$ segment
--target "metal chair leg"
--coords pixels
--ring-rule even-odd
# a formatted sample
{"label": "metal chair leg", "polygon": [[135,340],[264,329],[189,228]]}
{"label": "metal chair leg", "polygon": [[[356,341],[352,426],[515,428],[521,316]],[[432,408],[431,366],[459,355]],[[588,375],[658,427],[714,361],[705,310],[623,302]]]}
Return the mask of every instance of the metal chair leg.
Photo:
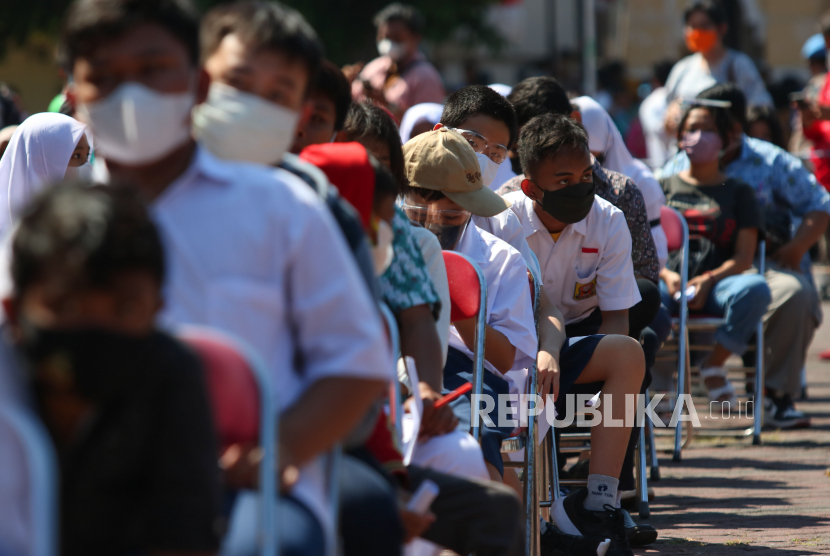
{"label": "metal chair leg", "polygon": [[764,393],[765,372],[764,365],[764,334],[763,323],[759,322],[757,326],[756,339],[756,369],[754,390],[753,411],[753,438],[752,445],[761,445],[761,432],[763,425],[763,414],[762,410],[764,401],[763,397]]}
{"label": "metal chair leg", "polygon": [[525,444],[524,489],[523,495],[526,515],[525,544],[525,555],[530,556],[540,556],[540,544],[539,501],[537,492],[538,476],[539,471],[536,459],[536,442],[535,417],[528,418],[527,440]]}
{"label": "metal chair leg", "polygon": [[[682,320],[678,341],[678,372],[676,393],[677,391],[676,405],[681,403],[681,397],[684,393],[687,379],[689,359],[688,340],[688,332]],[[683,422],[678,420],[675,431],[675,437],[673,457],[673,461],[677,462],[681,461],[681,453],[682,428]],[[685,319],[686,315],[682,314],[680,319]]]}
{"label": "metal chair leg", "polygon": [[[656,448],[653,422],[646,417],[645,422],[649,452],[650,470],[650,480],[655,482],[660,480],[660,474],[659,463]],[[651,400],[648,388],[645,391],[645,399],[646,404]]]}
{"label": "metal chair leg", "polygon": [[636,454],[637,472],[636,476],[638,492],[638,504],[639,516],[644,519],[650,517],[650,511],[648,497],[648,491],[646,467],[646,450],[645,431],[644,427],[640,427],[639,432],[639,440]]}
{"label": "metal chair leg", "polygon": [[551,497],[552,502],[556,500],[560,497],[560,486],[558,472],[557,450],[555,436],[555,427],[551,426],[548,432],[549,437],[547,447],[548,452],[550,456],[549,460],[550,464],[551,488],[552,492]]}

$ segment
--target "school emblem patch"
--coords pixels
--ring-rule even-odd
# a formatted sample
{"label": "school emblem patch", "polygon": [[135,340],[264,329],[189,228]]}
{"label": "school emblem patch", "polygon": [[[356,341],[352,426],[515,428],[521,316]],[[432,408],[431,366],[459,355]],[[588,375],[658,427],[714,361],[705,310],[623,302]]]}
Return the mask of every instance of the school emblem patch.
{"label": "school emblem patch", "polygon": [[584,300],[596,296],[596,286],[597,280],[595,277],[592,281],[586,284],[576,283],[574,293],[574,300]]}

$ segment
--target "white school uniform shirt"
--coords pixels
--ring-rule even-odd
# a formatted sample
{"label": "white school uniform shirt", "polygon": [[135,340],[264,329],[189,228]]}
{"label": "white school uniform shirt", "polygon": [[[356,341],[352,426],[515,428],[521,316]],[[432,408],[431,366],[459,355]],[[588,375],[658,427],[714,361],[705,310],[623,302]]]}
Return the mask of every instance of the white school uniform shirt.
{"label": "white school uniform shirt", "polygon": [[506,242],[520,253],[525,262],[526,266],[534,268],[538,274],[540,270],[537,263],[531,255],[532,252],[525,237],[524,231],[520,222],[514,213],[510,210],[504,210],[504,211],[492,217],[472,216],[472,221],[479,229],[489,233]]}
{"label": "white school uniform shirt", "polygon": [[[505,242],[488,233],[481,230],[470,222],[455,250],[469,257],[477,264],[483,275],[487,286],[487,312],[486,323],[506,336],[510,343],[517,349],[512,370],[528,368],[537,355],[537,340],[526,265],[520,253]],[[473,352],[467,348],[454,326],[450,326],[449,345],[465,354],[472,360],[474,356]],[[485,360],[484,367],[499,376],[503,376],[494,366]]]}
{"label": "white school uniform shirt", "polygon": [[641,300],[633,270],[631,239],[624,213],[600,197],[596,197],[588,216],[579,222],[566,226],[556,243],[534,211],[534,203],[521,190],[504,195],[513,204],[511,208],[521,222],[528,244],[538,258],[541,269],[542,285],[549,297],[562,313],[566,324],[571,324],[582,320],[598,307],[604,311],[629,309]]}
{"label": "white school uniform shirt", "polygon": [[[392,381],[392,358],[379,315],[339,229],[316,193],[296,176],[284,170],[246,163],[223,161],[199,147],[189,168],[152,203],[151,211],[160,228],[167,264],[165,307],[161,317],[162,325],[173,326],[190,324],[210,326],[241,338],[259,353],[271,373],[273,392],[281,411],[291,406],[315,381],[332,376]],[[334,531],[326,494],[325,455],[301,467],[300,478],[292,493],[311,510],[329,534]]]}

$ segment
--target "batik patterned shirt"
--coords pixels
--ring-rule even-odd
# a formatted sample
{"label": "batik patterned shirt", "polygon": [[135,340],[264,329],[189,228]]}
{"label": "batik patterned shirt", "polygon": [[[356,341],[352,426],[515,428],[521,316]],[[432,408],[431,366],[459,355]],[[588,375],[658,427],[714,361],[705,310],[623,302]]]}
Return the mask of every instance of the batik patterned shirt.
{"label": "batik patterned shirt", "polygon": [[421,252],[410,230],[410,221],[400,207],[396,207],[396,212],[392,222],[392,227],[394,234],[393,244],[394,256],[390,266],[379,279],[381,295],[384,301],[396,315],[405,309],[424,304],[429,305],[436,319],[440,313],[441,302]]}

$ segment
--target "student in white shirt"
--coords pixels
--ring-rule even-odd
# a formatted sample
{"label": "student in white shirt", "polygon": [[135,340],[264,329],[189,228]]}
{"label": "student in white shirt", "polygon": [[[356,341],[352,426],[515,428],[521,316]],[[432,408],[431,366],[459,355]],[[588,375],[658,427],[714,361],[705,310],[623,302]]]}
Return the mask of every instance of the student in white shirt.
{"label": "student in white shirt", "polygon": [[[418,136],[404,146],[407,176],[412,187],[404,205],[409,218],[436,234],[443,250],[455,250],[468,256],[479,266],[487,283],[487,325],[485,354],[484,394],[497,399],[497,394],[508,394],[509,386],[503,376],[510,371],[528,367],[536,353],[537,343],[526,266],[520,254],[506,243],[478,229],[470,220],[471,213],[489,217],[508,208],[509,204],[483,185],[475,153],[461,134],[442,128]],[[444,387],[448,392],[471,380],[475,327],[475,318],[452,323],[449,342],[450,349],[444,372]],[[512,433],[512,429],[482,426],[482,450],[492,479],[501,481],[504,469],[500,451],[501,441]],[[459,398],[451,404],[459,420],[459,428],[470,429],[470,394]]]}
{"label": "student in white shirt", "polygon": [[[522,191],[505,195],[523,226],[529,244],[540,261],[544,289],[564,314],[569,339],[561,356],[560,393],[569,394],[576,384],[602,382],[602,393],[614,399],[612,415],[604,415],[603,425],[592,428],[592,452],[587,489],[576,490],[555,506],[553,516],[555,524],[566,533],[612,537],[612,552],[630,555],[624,531],[620,531],[615,522],[620,511],[616,494],[624,457],[628,448],[631,428],[604,427],[609,417],[623,418],[625,395],[639,393],[644,374],[644,355],[637,341],[628,337],[628,309],[640,300],[631,258],[631,240],[623,213],[595,195],[587,133],[579,123],[564,115],[545,114],[532,119],[522,128],[518,151],[526,177],[522,183]],[[556,403],[560,416],[565,412],[564,396],[560,395]],[[587,345],[588,352],[573,357],[571,350]]]}
{"label": "student in white shirt", "polygon": [[[198,18],[185,3],[169,0],[137,4],[129,1],[80,0],[71,6],[62,38],[74,81],[67,95],[94,134],[101,173],[115,182],[133,183],[149,198],[165,244],[169,274],[163,320],[168,325],[203,324],[240,336],[261,354],[272,375],[281,412],[281,463],[300,468],[298,483],[284,486],[329,532],[333,528],[326,500],[323,454],[348,434],[388,385],[392,364],[379,316],[330,214],[306,185],[289,173],[249,164],[221,162],[196,144],[190,136],[190,112],[196,102],[206,99],[208,80],[198,65]],[[283,77],[275,88],[288,106],[283,122],[295,121],[303,103],[310,71],[301,63],[282,66]],[[294,125],[285,127],[290,146]]]}
{"label": "student in white shirt", "polygon": [[[514,146],[518,136],[516,115],[510,102],[491,87],[473,85],[461,89],[448,98],[440,122],[435,128],[447,127],[458,130],[475,151],[483,177],[494,173],[493,166],[501,170],[509,163],[506,155],[498,145]],[[540,302],[540,322],[539,326],[540,348],[537,358],[537,368],[540,394],[553,392],[554,398],[558,392],[559,356],[565,338],[562,314],[543,292]],[[489,233],[506,242],[520,252],[527,266],[539,271],[537,262],[525,238],[521,224],[513,212],[506,210],[490,217],[472,215],[472,222],[480,229]],[[493,186],[495,182],[490,184],[484,179],[485,185]]]}

